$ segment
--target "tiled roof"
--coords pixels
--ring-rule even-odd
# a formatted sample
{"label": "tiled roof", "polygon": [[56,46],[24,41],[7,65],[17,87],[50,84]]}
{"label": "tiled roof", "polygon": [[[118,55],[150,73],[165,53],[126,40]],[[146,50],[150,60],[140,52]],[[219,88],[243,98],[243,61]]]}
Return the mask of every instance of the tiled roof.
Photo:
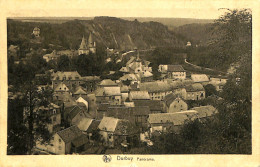
{"label": "tiled roof", "polygon": [[157,81],[155,82],[149,82],[141,83],[140,86],[140,90],[143,91],[148,91],[150,93],[162,92],[171,91],[172,89],[171,85],[165,82]]}
{"label": "tiled roof", "polygon": [[82,110],[80,107],[76,106],[68,113],[68,118],[71,120],[78,114],[83,111]]}
{"label": "tiled roof", "polygon": [[185,71],[181,65],[168,65],[168,67],[167,71],[170,72],[185,72]]}
{"label": "tiled roof", "polygon": [[206,105],[208,106],[205,106],[195,107],[191,109],[194,110],[198,112],[199,118],[203,118],[208,116],[212,116],[214,114],[218,112],[217,109],[210,105]]}
{"label": "tiled roof", "polygon": [[124,81],[128,80],[132,81],[136,81],[140,78],[136,75],[134,74],[127,74],[123,76],[118,79]]}
{"label": "tiled roof", "polygon": [[119,120],[119,119],[111,117],[103,117],[103,118],[100,123],[98,127],[100,130],[114,132],[116,128],[117,124]]}
{"label": "tiled roof", "polygon": [[95,130],[97,130],[99,125],[101,121],[99,120],[93,120],[88,129],[87,128],[87,133],[91,133]]}
{"label": "tiled roof", "polygon": [[102,80],[100,84],[102,86],[117,86],[117,84],[113,81],[110,79],[104,79],[106,80]]}
{"label": "tiled roof", "polygon": [[98,104],[97,109],[99,111],[107,111],[109,106],[111,105],[107,103],[100,103],[102,104]]}
{"label": "tiled roof", "polygon": [[133,111],[133,115],[147,115],[147,116],[151,113],[150,110],[149,106],[136,106],[132,108],[129,108]]}
{"label": "tiled roof", "polygon": [[81,94],[86,95],[87,94],[85,90],[80,86],[79,86],[75,89],[77,90],[73,93],[77,95]]}
{"label": "tiled roof", "polygon": [[95,81],[100,80],[100,76],[85,76],[81,78],[83,79],[81,80],[90,81]]}
{"label": "tiled roof", "polygon": [[83,131],[86,131],[89,127],[93,120],[93,119],[88,118],[84,118],[80,120],[77,124],[78,128]]}
{"label": "tiled roof", "polygon": [[140,73],[141,78],[150,77],[154,76],[153,75],[151,72],[147,71],[145,72]]}
{"label": "tiled roof", "polygon": [[76,71],[72,71],[66,72],[57,71],[56,73],[52,74],[52,80],[63,80],[64,77],[65,79],[66,80],[77,80],[81,79],[81,78],[80,74]]}
{"label": "tiled roof", "polygon": [[208,76],[205,74],[191,74],[191,79],[195,82],[208,82],[209,80]]}
{"label": "tiled roof", "polygon": [[166,122],[173,123],[175,125],[182,125],[186,122],[184,121],[193,120],[197,118],[197,116],[198,112],[194,110],[188,110],[190,111],[185,111],[173,113],[163,113],[153,114],[149,114],[148,122],[151,124],[153,124],[168,123]]}
{"label": "tiled roof", "polygon": [[69,91],[68,87],[62,82],[58,84],[58,86],[53,90],[56,91]]}
{"label": "tiled roof", "polygon": [[161,101],[157,100],[134,100],[135,107],[136,106],[147,106],[149,107],[151,111],[162,111],[162,105]]}
{"label": "tiled roof", "polygon": [[150,97],[147,91],[130,91],[129,96],[130,98],[131,96],[132,100],[149,100],[150,98]]}
{"label": "tiled roof", "polygon": [[108,96],[121,95],[120,87],[116,86],[118,87],[104,87],[105,95]]}
{"label": "tiled roof", "polygon": [[167,95],[166,95],[164,99],[164,101],[167,107],[171,106],[170,105],[178,96],[172,93]]}
{"label": "tiled roof", "polygon": [[186,92],[190,92],[203,91],[205,90],[203,86],[199,83],[196,83],[191,85],[185,86]]}
{"label": "tiled roof", "polygon": [[82,133],[78,127],[76,126],[72,126],[68,128],[58,132],[57,133],[62,139],[65,143],[71,142],[73,140],[77,138],[82,135]]}
{"label": "tiled roof", "polygon": [[72,144],[76,147],[79,147],[87,143],[88,141],[88,136],[84,134],[82,134],[82,135],[72,140]]}

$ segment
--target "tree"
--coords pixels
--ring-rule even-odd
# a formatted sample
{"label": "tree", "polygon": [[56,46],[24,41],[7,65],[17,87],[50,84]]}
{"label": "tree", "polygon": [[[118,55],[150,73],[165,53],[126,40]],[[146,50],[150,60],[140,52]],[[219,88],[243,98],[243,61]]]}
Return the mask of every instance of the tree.
{"label": "tree", "polygon": [[215,87],[216,86],[214,86],[211,84],[206,84],[208,85],[204,86],[206,94],[206,97],[213,95],[217,95],[218,93]]}
{"label": "tree", "polygon": [[70,60],[68,57],[68,56],[63,55],[59,57],[57,61],[57,69],[60,71],[69,71],[70,69],[70,63],[71,65]]}

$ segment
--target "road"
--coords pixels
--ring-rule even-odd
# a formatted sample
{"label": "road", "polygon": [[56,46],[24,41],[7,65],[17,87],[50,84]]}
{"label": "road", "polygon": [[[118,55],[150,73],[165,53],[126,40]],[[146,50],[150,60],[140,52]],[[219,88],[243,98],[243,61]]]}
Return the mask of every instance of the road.
{"label": "road", "polygon": [[220,73],[224,75],[227,75],[227,73],[225,72],[212,69],[199,66],[191,63],[187,61],[186,57],[184,60],[185,63],[190,65],[194,67],[195,68],[199,69],[203,69],[211,71]]}

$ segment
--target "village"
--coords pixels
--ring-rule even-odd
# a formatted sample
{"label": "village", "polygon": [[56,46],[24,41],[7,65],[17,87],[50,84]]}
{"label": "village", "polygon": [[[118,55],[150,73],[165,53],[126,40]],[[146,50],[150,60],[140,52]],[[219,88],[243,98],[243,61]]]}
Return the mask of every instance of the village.
{"label": "village", "polygon": [[[227,77],[223,76],[212,76],[201,73],[187,73],[185,69],[181,65],[175,64],[160,64],[158,69],[152,69],[149,61],[140,58],[139,49],[135,48],[130,58],[120,70],[124,75],[117,80],[107,79],[101,79],[100,76],[82,76],[76,71],[58,71],[50,70],[45,72],[45,74],[36,74],[35,77],[38,82],[37,89],[37,93],[43,93],[47,90],[52,91],[52,96],[47,105],[34,108],[34,112],[48,120],[46,127],[48,129],[50,141],[47,143],[42,143],[42,139],[38,139],[34,148],[37,154],[95,154],[132,153],[131,150],[154,146],[151,137],[158,136],[165,133],[178,133],[181,127],[186,123],[197,119],[202,122],[206,119],[211,119],[219,111],[210,104],[193,106],[189,104],[206,99],[206,93],[205,86],[209,85],[213,85],[217,91],[221,92],[223,87],[227,81]],[[69,56],[74,56],[96,52],[96,44],[90,32],[88,40],[83,36],[81,43],[77,51],[54,51],[50,54],[43,55],[43,59],[47,62],[51,60],[56,61],[60,55],[65,54]],[[23,120],[27,119],[30,109],[29,107],[24,107]],[[160,72],[160,80],[154,80],[153,76],[154,71]],[[37,27],[32,31],[36,38],[39,37],[40,29]],[[48,76],[52,84],[47,84],[41,81]],[[107,52],[113,52],[113,49],[107,49]],[[188,41],[187,48],[192,44]]]}

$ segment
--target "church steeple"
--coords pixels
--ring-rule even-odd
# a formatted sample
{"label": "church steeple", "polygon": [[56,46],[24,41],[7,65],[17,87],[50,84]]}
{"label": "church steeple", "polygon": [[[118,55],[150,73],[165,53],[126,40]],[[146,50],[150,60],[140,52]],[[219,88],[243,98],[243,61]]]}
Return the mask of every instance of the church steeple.
{"label": "church steeple", "polygon": [[94,45],[92,34],[91,31],[89,37],[88,41],[88,45],[91,47],[95,46]]}
{"label": "church steeple", "polygon": [[87,48],[86,41],[84,35],[83,36],[80,47],[79,49],[82,50],[86,50]]}

